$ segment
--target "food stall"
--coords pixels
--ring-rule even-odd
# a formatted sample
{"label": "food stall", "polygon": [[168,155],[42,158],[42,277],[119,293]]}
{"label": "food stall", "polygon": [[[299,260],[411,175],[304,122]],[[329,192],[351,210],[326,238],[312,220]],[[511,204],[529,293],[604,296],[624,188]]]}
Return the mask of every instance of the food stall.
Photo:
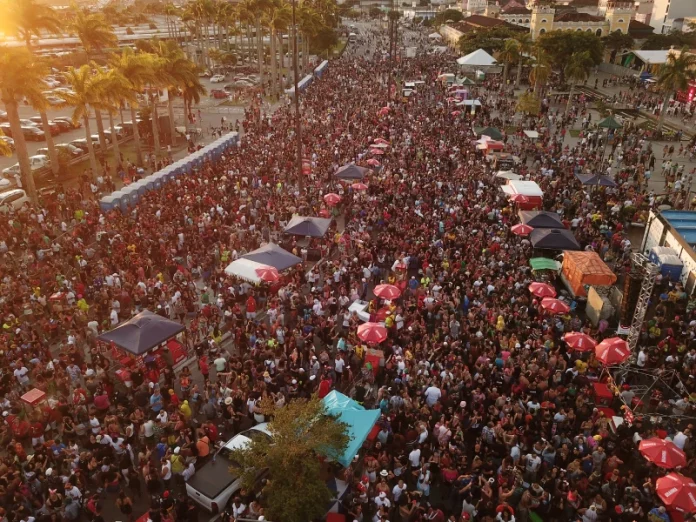
{"label": "food stall", "polygon": [[175,338],[184,331],[185,327],[181,324],[146,310],[108,332],[102,334],[97,338],[103,347],[111,348],[112,357],[120,364],[121,368],[116,371],[116,376],[128,386],[130,379],[130,370],[136,368],[143,369],[147,366],[153,366],[159,369],[163,368],[168,364],[174,367],[188,359],[188,354],[185,345]]}
{"label": "food stall", "polygon": [[543,199],[543,192],[537,183],[533,181],[517,180],[509,180],[507,184],[501,186],[501,191],[507,196],[513,196],[519,194],[525,196],[528,201],[518,203],[519,208],[522,210],[534,210],[542,207]]}
{"label": "food stall", "polygon": [[575,296],[583,297],[587,297],[586,286],[611,286],[616,282],[617,278],[616,274],[606,265],[596,252],[584,251],[566,251],[564,254],[562,268],[562,280],[569,288]]}

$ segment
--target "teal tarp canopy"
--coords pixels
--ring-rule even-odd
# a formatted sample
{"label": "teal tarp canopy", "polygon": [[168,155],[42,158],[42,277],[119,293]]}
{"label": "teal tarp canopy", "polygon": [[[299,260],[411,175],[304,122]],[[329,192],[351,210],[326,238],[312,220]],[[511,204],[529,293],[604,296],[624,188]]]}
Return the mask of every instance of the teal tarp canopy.
{"label": "teal tarp canopy", "polygon": [[334,459],[346,468],[350,465],[354,457],[359,451],[380,415],[380,409],[370,410],[365,410],[360,404],[346,396],[334,390],[324,397],[323,402],[327,412],[328,413],[335,416],[347,425],[350,439],[343,454]]}

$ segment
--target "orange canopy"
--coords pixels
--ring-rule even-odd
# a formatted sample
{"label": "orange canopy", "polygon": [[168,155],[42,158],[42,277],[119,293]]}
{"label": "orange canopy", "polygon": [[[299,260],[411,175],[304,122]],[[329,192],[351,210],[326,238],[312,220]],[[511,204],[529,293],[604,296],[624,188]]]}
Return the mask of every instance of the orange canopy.
{"label": "orange canopy", "polygon": [[596,252],[584,251],[565,251],[562,269],[562,273],[576,296],[586,296],[584,285],[608,286],[616,283],[617,277],[602,260]]}

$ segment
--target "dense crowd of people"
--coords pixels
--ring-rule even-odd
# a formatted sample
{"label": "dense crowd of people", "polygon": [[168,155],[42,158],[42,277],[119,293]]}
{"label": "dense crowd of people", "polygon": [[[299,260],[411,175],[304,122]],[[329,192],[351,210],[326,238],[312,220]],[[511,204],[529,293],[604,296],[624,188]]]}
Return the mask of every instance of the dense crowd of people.
{"label": "dense crowd of people", "polygon": [[[378,433],[343,475],[351,489],[341,506],[349,521],[580,520],[671,520],[655,491],[655,480],[666,472],[638,455],[636,441],[654,436],[671,438],[690,458],[682,473],[693,475],[696,446],[688,419],[696,386],[696,309],[678,282],[660,280],[639,346],[636,365],[678,375],[669,383],[683,395],[654,394],[632,422],[615,429],[596,407],[590,384],[607,376],[593,354],[575,354],[560,338],[567,331],[584,331],[599,340],[611,334],[606,320],[594,326],[579,312],[550,316],[526,289],[536,276],[530,269],[531,244],[510,232],[517,210],[500,192],[492,168],[475,146],[474,127],[515,127],[505,136],[506,150],[520,157],[518,172],[537,181],[544,191],[544,209],[557,212],[585,250],[594,250],[622,276],[628,266],[627,227],[657,201],[650,184],[651,173],[664,174],[674,201],[686,202],[691,180],[682,162],[628,130],[606,145],[586,104],[578,103],[567,117],[561,107],[544,98],[541,116],[520,121],[511,91],[494,79],[468,89],[482,104],[474,114],[455,114],[440,74],[453,69],[454,55],[423,53],[395,64],[399,81],[422,80],[413,96],[387,98],[386,78],[375,72],[389,67],[384,36],[369,30],[302,95],[303,148],[312,173],[297,179],[291,106],[263,115],[258,100],[246,110],[242,146],[228,149],[220,160],[147,194],[131,212],[102,213],[94,200],[62,195],[42,208],[27,207],[3,217],[0,230],[2,318],[2,461],[0,465],[0,518],[9,522],[105,520],[105,509],[115,505],[125,519],[134,520],[141,497],[146,497],[151,522],[199,520],[199,508],[182,488],[221,442],[265,418],[256,405],[266,396],[282,402],[338,389],[381,411]],[[111,347],[98,344],[97,336],[146,309],[186,324],[185,342],[198,362],[175,373],[166,350],[163,369],[150,365],[132,369],[125,384],[114,375],[119,364]],[[307,262],[286,271],[278,284],[256,286],[225,274],[224,267],[240,256],[274,239]],[[281,232],[292,216],[326,213],[323,196],[331,191],[343,196],[328,234],[308,245]],[[367,313],[387,326],[383,368],[365,368],[366,345],[355,334],[361,319],[347,308],[358,299],[368,301]],[[365,166],[369,157],[380,164],[365,179],[366,192],[334,178],[338,166],[354,162]],[[574,174],[599,170],[617,181],[617,188],[588,192],[579,185]],[[263,520],[263,507],[250,491],[223,516]],[[374,297],[372,287],[382,282],[398,285],[403,294],[392,302]],[[633,381],[629,375],[612,405],[631,404]],[[19,396],[36,387],[48,396],[37,406],[25,405]],[[586,130],[579,144],[569,147],[565,135],[573,124]],[[423,50],[428,43],[419,32],[408,30],[401,38]],[[377,137],[389,143],[381,156],[371,155],[367,148]],[[540,132],[539,140],[528,140],[521,131],[530,127]],[[322,263],[309,263],[309,249],[321,252]],[[655,172],[657,158],[671,166]]]}

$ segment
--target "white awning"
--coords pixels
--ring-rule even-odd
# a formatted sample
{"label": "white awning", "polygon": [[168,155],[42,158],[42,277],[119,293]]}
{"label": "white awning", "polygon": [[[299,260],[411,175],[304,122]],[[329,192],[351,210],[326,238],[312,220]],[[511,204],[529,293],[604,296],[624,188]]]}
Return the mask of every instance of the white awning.
{"label": "white awning", "polygon": [[231,276],[237,277],[246,281],[254,283],[258,283],[262,281],[257,274],[255,269],[267,266],[244,258],[240,258],[229,264],[225,269],[225,273]]}
{"label": "white awning", "polygon": [[523,131],[526,136],[533,139],[539,138],[539,134],[537,131],[533,130],[525,130]]}
{"label": "white awning", "polygon": [[457,63],[461,66],[467,66],[478,67],[495,65],[497,62],[497,60],[483,49],[479,49],[465,56],[461,57],[457,59]]}

